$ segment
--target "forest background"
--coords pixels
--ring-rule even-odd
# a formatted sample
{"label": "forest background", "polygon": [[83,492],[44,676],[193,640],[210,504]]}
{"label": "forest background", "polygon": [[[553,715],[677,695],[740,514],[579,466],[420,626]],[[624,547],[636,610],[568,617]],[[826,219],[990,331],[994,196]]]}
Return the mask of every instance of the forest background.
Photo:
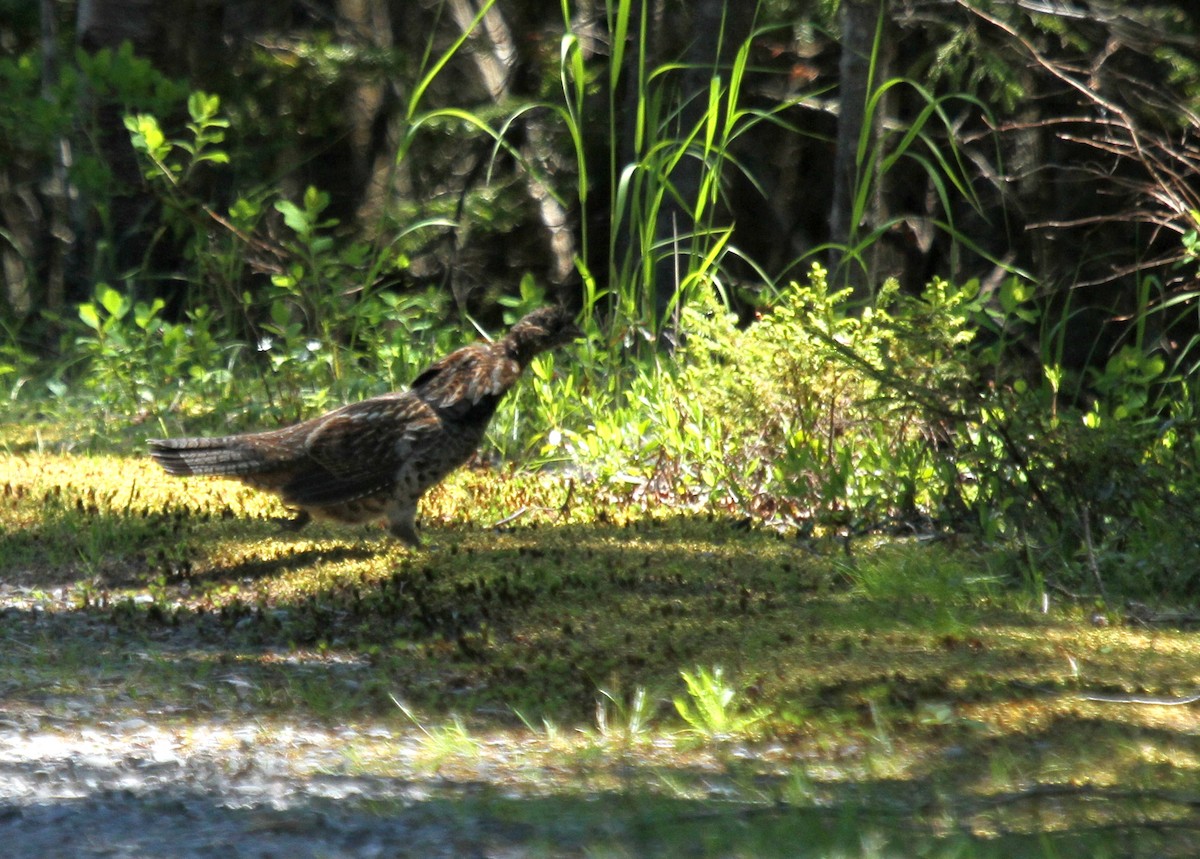
{"label": "forest background", "polygon": [[1012,550],[1013,575],[1074,591],[1194,596],[1197,586],[1197,284],[1200,214],[1200,14],[1193,4],[955,0],[864,2],[521,2],[509,0],[146,3],[0,2],[0,325],[0,375],[8,418],[67,449],[133,449],[145,435],[270,426],[405,384],[429,359],[552,298],[579,309],[591,337],[557,360],[545,357],[493,424],[486,455],[577,470],[633,503],[671,503],[747,518],[811,540],[850,540],[866,533],[969,534]]}

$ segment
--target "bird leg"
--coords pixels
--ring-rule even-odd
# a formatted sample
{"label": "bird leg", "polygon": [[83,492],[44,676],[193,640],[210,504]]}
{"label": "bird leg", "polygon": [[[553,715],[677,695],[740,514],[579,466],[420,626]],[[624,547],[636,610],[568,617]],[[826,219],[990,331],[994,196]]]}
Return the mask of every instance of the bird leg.
{"label": "bird leg", "polygon": [[388,530],[395,537],[415,549],[421,546],[421,540],[416,531],[415,522],[415,506],[406,506],[399,508],[392,507],[388,512]]}
{"label": "bird leg", "polygon": [[313,519],[307,510],[302,509],[297,511],[295,516],[291,518],[279,517],[272,519],[279,525],[281,530],[285,532],[298,532]]}

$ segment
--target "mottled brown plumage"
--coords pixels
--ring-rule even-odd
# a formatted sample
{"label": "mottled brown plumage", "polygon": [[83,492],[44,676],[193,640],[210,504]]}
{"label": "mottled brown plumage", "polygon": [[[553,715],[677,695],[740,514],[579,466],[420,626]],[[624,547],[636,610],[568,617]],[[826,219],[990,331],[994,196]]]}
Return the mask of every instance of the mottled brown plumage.
{"label": "mottled brown plumage", "polygon": [[280,496],[284,503],[301,511],[292,526],[300,528],[313,516],[353,524],[386,517],[391,534],[412,546],[420,545],[414,522],[419,497],[469,458],[479,445],[498,403],[536,355],[580,336],[569,315],[563,308],[547,307],[530,313],[512,327],[504,338],[493,343],[476,343],[457,350],[417,375],[410,388],[344,406],[319,417],[274,431],[210,438],[149,439],[150,455],[171,475],[215,475],[231,477]]}

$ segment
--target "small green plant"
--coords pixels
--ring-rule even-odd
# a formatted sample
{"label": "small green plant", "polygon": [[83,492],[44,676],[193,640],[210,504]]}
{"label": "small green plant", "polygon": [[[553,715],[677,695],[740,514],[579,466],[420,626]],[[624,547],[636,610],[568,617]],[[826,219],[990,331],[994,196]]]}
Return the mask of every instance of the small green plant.
{"label": "small green plant", "polygon": [[436,773],[449,761],[473,761],[481,755],[482,745],[471,736],[464,723],[458,715],[452,715],[450,723],[438,726],[427,727],[408,706],[393,695],[391,699],[404,715],[423,735],[420,752],[418,756],[421,763]]}
{"label": "small green plant", "polygon": [[[436,355],[455,343],[450,327],[434,327],[446,321],[447,295],[427,293],[394,294],[381,287],[410,264],[406,251],[426,228],[454,226],[443,218],[415,218],[388,238],[375,241],[341,236],[337,219],[329,216],[330,194],[310,185],[297,201],[283,197],[276,188],[256,188],[243,191],[226,211],[218,211],[194,188],[201,166],[231,164],[224,143],[230,121],[221,115],[219,97],[196,91],[187,98],[188,121],[185,134],[171,136],[152,113],[140,113],[124,119],[134,147],[144,158],[146,176],[166,208],[164,218],[186,239],[186,254],[196,262],[205,300],[218,299],[218,308],[197,301],[188,312],[194,318],[222,320],[221,339],[234,342],[249,371],[242,380],[260,378],[264,397],[276,411],[286,408],[291,412],[277,417],[297,418],[348,400],[379,393],[379,375],[397,388]],[[270,257],[275,269],[263,288],[245,289],[247,253]],[[272,210],[283,223],[275,232],[263,228]]]}
{"label": "small green plant", "polygon": [[0,341],[0,383],[9,400],[16,400],[30,380],[37,373],[37,360],[22,344],[18,335],[20,326],[6,321],[0,316],[0,332],[4,333]]}
{"label": "small green plant", "polygon": [[[145,156],[150,163],[146,178],[165,180],[169,187],[176,189],[192,177],[199,166],[205,162],[229,164],[228,152],[218,147],[225,141],[225,131],[229,126],[228,120],[219,116],[220,98],[216,95],[195,91],[188,96],[187,108],[191,121],[186,125],[191,138],[168,139],[153,114],[138,114],[125,117],[124,124],[130,134],[134,148]],[[186,158],[175,158],[176,151],[186,153]]]}
{"label": "small green plant", "polygon": [[222,349],[213,333],[211,316],[204,310],[195,311],[183,322],[168,322],[162,315],[164,304],[161,298],[148,302],[134,300],[106,283],[99,283],[92,301],[81,304],[77,310],[82,329],[74,344],[88,371],[83,384],[102,408],[101,418],[139,411],[152,411],[184,399],[228,396],[232,374],[222,364]]}
{"label": "small green plant", "polygon": [[654,702],[648,696],[645,687],[638,686],[627,702],[617,691],[601,688],[596,702],[596,728],[601,737],[608,739],[616,739],[627,743],[645,738],[649,731],[655,708]]}
{"label": "small green plant", "polygon": [[540,726],[536,725],[522,712],[514,708],[513,712],[524,726],[534,735],[541,737],[550,743],[556,743],[562,735],[559,725],[552,720],[542,717]]}
{"label": "small green plant", "polygon": [[1194,265],[1200,262],[1200,210],[1192,209],[1188,213],[1190,229],[1186,230],[1181,238],[1184,256],[1183,263]]}
{"label": "small green plant", "polygon": [[687,696],[676,696],[673,700],[676,711],[688,726],[688,732],[695,736],[710,739],[719,739],[748,733],[769,715],[769,710],[764,708],[746,707],[741,694],[725,680],[722,667],[715,667],[710,670],[700,667],[693,672],[681,671],[680,674],[687,688]]}

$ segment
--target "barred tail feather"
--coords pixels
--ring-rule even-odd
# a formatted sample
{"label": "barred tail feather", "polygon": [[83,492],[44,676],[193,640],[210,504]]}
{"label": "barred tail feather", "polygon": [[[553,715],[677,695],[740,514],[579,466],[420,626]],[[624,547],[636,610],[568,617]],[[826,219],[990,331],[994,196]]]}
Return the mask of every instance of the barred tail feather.
{"label": "barred tail feather", "polygon": [[151,457],[170,474],[176,476],[199,475],[214,475],[237,476],[253,474],[268,468],[272,465],[263,452],[247,442],[244,437],[228,436],[215,438],[194,438],[152,439],[147,441]]}

